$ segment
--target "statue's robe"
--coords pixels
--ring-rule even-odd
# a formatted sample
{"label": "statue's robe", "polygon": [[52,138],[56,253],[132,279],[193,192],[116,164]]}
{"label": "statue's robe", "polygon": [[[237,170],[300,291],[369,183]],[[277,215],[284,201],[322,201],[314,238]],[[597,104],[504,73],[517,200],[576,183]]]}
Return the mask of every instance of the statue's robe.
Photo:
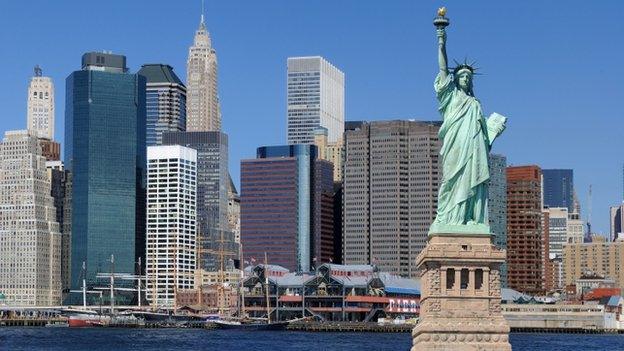
{"label": "statue's robe", "polygon": [[488,155],[490,146],[486,122],[483,116],[480,102],[476,98],[465,93],[457,87],[450,73],[443,79],[439,73],[434,84],[439,102],[439,110],[443,117],[443,122],[438,135],[443,144],[440,154],[442,159],[442,180],[439,189],[437,216],[434,223],[449,225],[476,224],[483,224],[488,225],[487,210],[488,195],[487,184],[489,178]]}

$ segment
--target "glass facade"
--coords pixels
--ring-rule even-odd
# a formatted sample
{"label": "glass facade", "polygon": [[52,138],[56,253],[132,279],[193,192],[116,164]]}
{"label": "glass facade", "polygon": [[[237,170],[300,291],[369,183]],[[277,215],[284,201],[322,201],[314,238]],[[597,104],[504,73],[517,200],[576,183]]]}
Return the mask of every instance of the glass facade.
{"label": "glass facade", "polygon": [[110,262],[114,254],[114,272],[134,273],[137,259],[144,256],[145,244],[145,172],[146,164],[145,117],[145,77],[121,72],[91,70],[87,68],[74,72],[66,79],[65,154],[65,164],[72,177],[72,210],[71,223],[72,231],[71,286],[75,289],[81,286],[82,262],[86,262],[86,279],[92,284],[97,273],[110,272],[112,266]]}
{"label": "glass facade", "polygon": [[137,73],[145,77],[146,81],[146,142],[147,146],[154,146],[162,144],[162,133],[169,131],[186,131],[186,88],[174,72],[172,66],[161,64],[145,64]]}
{"label": "glass facade", "polygon": [[318,159],[318,148],[313,145],[292,145],[261,147],[257,149],[257,158],[253,160],[242,160],[241,165],[241,238],[246,258],[261,257],[267,252],[271,263],[302,272],[311,271],[315,263],[329,262],[333,255],[333,167],[331,163]]}
{"label": "glass facade", "polygon": [[573,183],[573,169],[543,169],[544,203],[544,207],[567,207],[569,212],[574,212],[573,195],[574,188]]}
{"label": "glass facade", "polygon": [[[220,266],[220,258],[218,252],[222,246],[225,253],[226,265],[228,260],[238,260],[238,245],[235,241],[234,234],[230,229],[227,216],[228,204],[228,187],[229,183],[228,168],[228,138],[226,134],[221,132],[211,131],[207,132],[167,132],[163,133],[162,141],[163,145],[181,145],[197,150],[197,218],[199,225],[199,233],[198,238],[200,247],[199,252],[198,266],[208,271],[217,271]],[[223,237],[223,246],[220,243]]]}

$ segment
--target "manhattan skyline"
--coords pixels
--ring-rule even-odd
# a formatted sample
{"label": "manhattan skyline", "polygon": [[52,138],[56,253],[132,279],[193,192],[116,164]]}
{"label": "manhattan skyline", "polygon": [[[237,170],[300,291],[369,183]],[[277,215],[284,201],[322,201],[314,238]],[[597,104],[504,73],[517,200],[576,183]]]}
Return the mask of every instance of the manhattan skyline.
{"label": "manhattan skyline", "polygon": [[[452,48],[448,58],[476,60],[483,74],[476,77],[476,96],[484,102],[484,113],[498,112],[509,117],[508,130],[495,144],[493,152],[506,155],[509,165],[535,164],[545,169],[574,168],[575,187],[582,205],[582,218],[587,219],[589,183],[593,185],[592,222],[595,231],[605,234],[609,231],[609,208],[622,202],[622,131],[624,113],[618,111],[617,98],[624,96],[624,87],[617,73],[617,60],[624,51],[617,43],[624,34],[624,26],[618,17],[624,10],[620,2],[606,1],[596,5],[574,0],[561,7],[536,2],[507,4],[488,1],[473,4],[451,1],[341,2],[321,1],[315,4],[278,1],[263,3],[235,1],[211,1],[206,3],[205,18],[206,26],[219,57],[219,94],[224,132],[230,136],[230,172],[239,189],[240,160],[254,157],[257,146],[286,144],[286,58],[321,55],[345,73],[345,121],[398,119],[439,120],[432,85],[436,72],[435,39],[431,34],[431,21],[437,8],[444,5],[449,9]],[[54,82],[56,93],[55,138],[64,148],[65,77],[80,67],[79,57],[85,52],[104,49],[126,56],[132,74],[146,63],[170,64],[178,76],[186,78],[186,58],[201,16],[201,1],[189,1],[173,6],[170,2],[145,0],[129,2],[114,0],[109,8],[76,1],[57,3],[33,1],[30,8],[13,2],[5,4],[0,12],[0,39],[5,49],[0,61],[6,72],[0,95],[3,111],[0,120],[0,131],[26,129],[27,93],[33,67],[38,64]]]}

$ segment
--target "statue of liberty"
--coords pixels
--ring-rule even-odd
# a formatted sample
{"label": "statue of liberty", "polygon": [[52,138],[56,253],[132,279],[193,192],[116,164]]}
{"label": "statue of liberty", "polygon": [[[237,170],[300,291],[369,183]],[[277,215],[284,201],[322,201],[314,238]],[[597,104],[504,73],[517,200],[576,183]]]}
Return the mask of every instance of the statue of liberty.
{"label": "statue of liberty", "polygon": [[437,28],[439,72],[434,82],[434,86],[443,120],[439,133],[439,138],[444,143],[440,152],[442,168],[442,178],[439,189],[437,215],[428,233],[451,234],[455,233],[468,234],[491,234],[488,221],[488,185],[490,176],[488,162],[488,155],[493,141],[505,128],[506,118],[496,113],[492,114],[487,120],[484,118],[480,101],[474,96],[473,83],[475,68],[466,61],[449,70],[446,52],[446,33],[445,28],[449,23],[443,8],[438,11],[438,16],[434,22]]}

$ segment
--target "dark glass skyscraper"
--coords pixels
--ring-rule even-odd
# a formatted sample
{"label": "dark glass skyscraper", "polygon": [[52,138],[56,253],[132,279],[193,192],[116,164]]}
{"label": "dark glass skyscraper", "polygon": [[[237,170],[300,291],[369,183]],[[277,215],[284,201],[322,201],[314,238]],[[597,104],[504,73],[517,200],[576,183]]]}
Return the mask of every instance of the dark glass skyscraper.
{"label": "dark glass skyscraper", "polygon": [[567,207],[569,212],[574,212],[573,193],[574,193],[573,176],[573,169],[543,169],[544,202],[544,206],[551,207]]}
{"label": "dark glass skyscraper", "polygon": [[137,73],[146,78],[146,142],[147,146],[162,145],[162,133],[168,131],[186,131],[186,87],[174,72],[171,66],[163,64],[144,64]]}
{"label": "dark glass skyscraper", "polygon": [[128,73],[125,56],[102,53],[85,53],[82,58],[82,69],[69,75],[66,80],[65,153],[65,164],[72,177],[72,214],[71,221],[72,233],[71,284],[74,289],[81,285],[82,263],[86,262],[86,279],[92,284],[97,273],[111,271],[110,258],[114,255],[114,272],[134,273],[136,260],[144,255],[145,245],[145,171],[146,165],[145,118],[145,90],[146,82],[143,76]]}
{"label": "dark glass skyscraper", "polygon": [[[228,253],[224,255],[226,262],[230,259],[238,260],[238,246],[235,242],[234,234],[229,228],[227,213],[228,207],[228,187],[229,183],[228,168],[228,138],[225,133],[213,131],[206,132],[165,132],[162,136],[162,145],[181,145],[197,150],[197,220],[199,224],[199,231],[198,235],[199,249],[198,266],[208,271],[217,271],[220,267],[220,259],[218,251],[222,248]],[[222,237],[224,242],[221,246]]]}

